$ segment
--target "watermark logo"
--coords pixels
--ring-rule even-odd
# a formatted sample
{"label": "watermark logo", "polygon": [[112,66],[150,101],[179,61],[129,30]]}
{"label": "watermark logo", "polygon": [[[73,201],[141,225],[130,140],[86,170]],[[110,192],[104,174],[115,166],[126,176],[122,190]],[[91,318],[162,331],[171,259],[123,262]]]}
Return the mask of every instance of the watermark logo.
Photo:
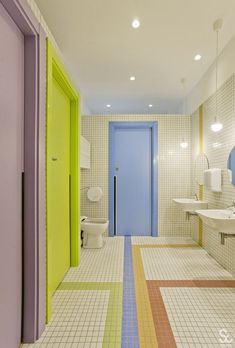
{"label": "watermark logo", "polygon": [[232,344],[233,340],[233,339],[229,333],[226,329],[221,329],[219,332],[220,337],[219,339],[220,343],[225,344]]}

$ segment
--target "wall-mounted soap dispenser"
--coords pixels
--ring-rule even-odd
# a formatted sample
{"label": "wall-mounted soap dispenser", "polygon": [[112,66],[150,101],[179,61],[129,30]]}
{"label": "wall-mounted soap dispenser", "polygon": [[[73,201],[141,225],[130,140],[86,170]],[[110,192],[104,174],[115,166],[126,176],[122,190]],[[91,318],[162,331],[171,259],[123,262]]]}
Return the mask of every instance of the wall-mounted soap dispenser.
{"label": "wall-mounted soap dispenser", "polygon": [[222,192],[221,182],[222,180],[221,171],[222,173],[221,169],[217,168],[210,168],[212,169],[205,170],[204,173],[204,183],[205,189],[214,192]]}

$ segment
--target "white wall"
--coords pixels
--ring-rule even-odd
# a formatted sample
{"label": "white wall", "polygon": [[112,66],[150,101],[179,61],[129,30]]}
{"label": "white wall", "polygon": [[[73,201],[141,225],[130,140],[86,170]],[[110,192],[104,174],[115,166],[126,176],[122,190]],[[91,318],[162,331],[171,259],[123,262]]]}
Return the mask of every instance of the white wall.
{"label": "white wall", "polygon": [[109,199],[108,180],[108,174],[109,170],[108,163],[108,145],[109,137],[108,130],[110,121],[154,121],[158,122],[158,134],[159,152],[158,161],[159,165],[158,170],[159,175],[158,184],[159,209],[157,213],[159,218],[159,236],[191,236],[190,224],[185,218],[185,214],[175,206],[172,200],[173,198],[190,196],[191,187],[190,183],[191,175],[191,156],[190,145],[186,150],[179,147],[183,137],[190,143],[190,116],[180,115],[116,115],[110,116],[101,115],[99,116],[82,116],[82,135],[91,143],[91,169],[81,169],[81,187],[84,188],[90,186],[100,186],[104,193],[102,200],[96,203],[89,202],[86,194],[86,190],[81,190],[81,215],[108,218],[108,203]]}
{"label": "white wall", "polygon": [[[209,202],[209,209],[223,209],[230,205],[234,199],[235,195],[235,187],[229,181],[227,170],[227,161],[229,154],[235,143],[235,73],[218,89],[218,108],[221,121],[224,127],[219,133],[213,133],[210,128],[214,118],[215,102],[215,94],[212,94],[203,104],[203,136],[204,150],[208,158],[210,168],[222,168],[222,193],[214,193],[204,190],[203,199]],[[223,266],[235,276],[235,239],[227,239],[225,245],[221,245],[219,231],[213,230],[203,223],[203,246],[207,251],[211,255]],[[198,146],[199,132],[198,121],[198,111],[191,115],[191,128],[192,160],[199,151]],[[192,238],[198,241],[198,218],[193,218],[191,221]]]}
{"label": "white wall", "polygon": [[[207,71],[202,78],[196,85],[189,94],[186,99],[187,110],[187,114],[191,114],[212,95],[215,91],[215,62]],[[219,73],[218,78],[218,82],[219,88],[235,71],[235,35],[221,53],[219,58],[218,71]]]}

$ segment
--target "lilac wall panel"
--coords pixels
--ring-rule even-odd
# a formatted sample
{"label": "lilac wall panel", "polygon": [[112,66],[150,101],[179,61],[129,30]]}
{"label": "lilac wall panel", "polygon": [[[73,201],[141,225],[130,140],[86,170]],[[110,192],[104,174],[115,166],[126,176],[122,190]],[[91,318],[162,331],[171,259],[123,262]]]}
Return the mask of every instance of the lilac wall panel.
{"label": "lilac wall panel", "polygon": [[0,256],[0,347],[9,348],[18,348],[20,343],[21,335],[21,312],[22,290],[22,188],[21,181],[24,164],[23,150],[24,124],[24,36],[7,13],[0,3],[0,112],[0,158],[1,162],[0,181],[0,225],[1,231]]}
{"label": "lilac wall panel", "polygon": [[[32,117],[37,109],[37,104],[38,98],[33,96],[37,95],[37,72],[34,67],[37,59],[37,43],[33,36],[25,36],[25,85],[24,89],[25,95],[25,117],[24,152],[25,156],[24,163],[25,178],[24,187],[24,213],[25,217],[24,222],[24,241],[23,239],[24,254],[23,258],[24,262],[23,305],[23,337],[25,337],[28,332],[32,333],[32,337],[36,337],[36,327],[35,323],[37,319],[37,252],[36,233],[32,233],[32,231],[37,231],[37,167],[35,141],[37,133],[37,125],[34,118]],[[28,318],[31,318],[31,320],[24,321]],[[30,181],[32,185],[28,185]]]}
{"label": "lilac wall panel", "polygon": [[[46,274],[45,261],[45,125],[46,59],[45,34],[30,8],[25,0],[0,0],[1,3],[24,37],[24,57],[25,61],[24,90],[24,167],[25,174],[24,188],[24,220],[23,257],[24,261],[23,302],[23,325],[22,330],[24,342],[33,342],[39,337],[45,327],[45,280]],[[14,94],[10,98],[14,100]],[[1,130],[4,131],[4,124]],[[0,89],[2,84],[0,79]],[[2,108],[0,103],[0,113]],[[24,69],[19,70],[23,73]]]}
{"label": "lilac wall panel", "polygon": [[38,139],[39,144],[38,149],[38,166],[39,170],[38,183],[38,301],[37,305],[38,313],[38,328],[37,337],[40,337],[45,328],[46,308],[46,278],[45,274],[46,270],[46,235],[45,206],[46,199],[45,195],[46,191],[45,186],[45,138],[45,121],[46,99],[46,35],[42,27],[40,25],[39,60],[39,110]]}

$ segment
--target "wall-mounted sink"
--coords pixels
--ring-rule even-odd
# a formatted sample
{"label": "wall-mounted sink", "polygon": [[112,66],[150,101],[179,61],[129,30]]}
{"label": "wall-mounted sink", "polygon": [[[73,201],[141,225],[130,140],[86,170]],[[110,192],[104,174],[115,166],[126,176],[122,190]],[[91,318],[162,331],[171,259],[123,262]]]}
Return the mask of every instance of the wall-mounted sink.
{"label": "wall-mounted sink", "polygon": [[173,202],[179,206],[182,210],[186,212],[190,212],[194,213],[197,210],[203,209],[207,209],[208,207],[208,203],[209,202],[200,200],[185,198],[177,198],[173,199]]}
{"label": "wall-mounted sink", "polygon": [[209,209],[207,210],[197,210],[196,212],[205,224],[218,231],[219,232],[227,234],[235,234],[235,213],[232,211],[227,209],[221,210],[213,210]]}

